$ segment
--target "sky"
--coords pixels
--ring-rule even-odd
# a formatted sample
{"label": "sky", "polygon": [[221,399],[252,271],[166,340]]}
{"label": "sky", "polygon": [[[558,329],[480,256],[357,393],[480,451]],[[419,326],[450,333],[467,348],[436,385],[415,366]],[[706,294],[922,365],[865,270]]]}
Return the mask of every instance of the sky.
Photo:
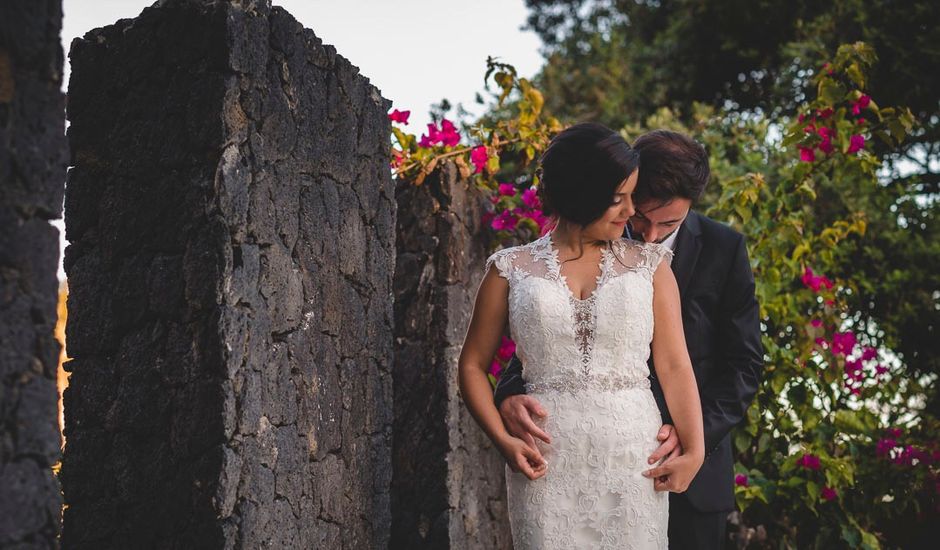
{"label": "sky", "polygon": [[[471,112],[479,113],[482,109],[473,102],[477,92],[482,92],[486,58],[491,55],[515,66],[521,76],[532,77],[541,66],[540,40],[533,32],[522,30],[527,13],[522,0],[352,0],[273,0],[273,4],[283,7],[327,44],[332,45],[381,91],[383,96],[393,101],[393,108],[412,111],[407,130],[419,136],[429,120],[429,107],[444,98],[455,104],[460,103]],[[62,44],[66,55],[73,39],[93,29],[111,24],[119,19],[136,17],[145,7],[154,4],[153,0],[63,0]],[[66,90],[71,67],[66,56],[64,71],[64,86]],[[53,223],[64,234],[64,221],[58,220]],[[60,253],[59,279],[65,279]],[[61,251],[67,245],[62,236]]]}

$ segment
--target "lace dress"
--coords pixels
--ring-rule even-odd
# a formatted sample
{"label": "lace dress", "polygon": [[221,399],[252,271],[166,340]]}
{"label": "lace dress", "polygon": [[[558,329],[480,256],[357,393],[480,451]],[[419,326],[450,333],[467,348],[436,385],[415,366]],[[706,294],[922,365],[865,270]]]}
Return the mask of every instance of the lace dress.
{"label": "lace dress", "polygon": [[665,246],[621,239],[603,251],[596,290],[586,299],[575,298],[561,274],[557,251],[549,234],[526,245],[500,250],[487,260],[509,283],[509,326],[527,381],[527,392],[538,399],[549,413],[547,419],[536,422],[553,437],[551,446],[538,442],[549,467],[545,476],[534,481],[507,468],[506,474],[510,523],[515,550],[540,549],[605,548],[630,549],[667,548],[668,493],[653,491],[653,481],[640,473],[649,468],[646,459],[657,447],[656,435],[662,419],[649,386],[647,363],[653,331],[652,275],[659,263],[673,253]]}

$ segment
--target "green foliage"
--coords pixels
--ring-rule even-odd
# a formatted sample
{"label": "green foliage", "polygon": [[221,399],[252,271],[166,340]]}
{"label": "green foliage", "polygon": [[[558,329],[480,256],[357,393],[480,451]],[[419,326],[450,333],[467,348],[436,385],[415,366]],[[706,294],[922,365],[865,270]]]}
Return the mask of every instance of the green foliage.
{"label": "green foliage", "polygon": [[[914,128],[912,115],[907,109],[878,107],[874,100],[855,114],[874,54],[868,46],[856,44],[842,47],[829,67],[815,78],[818,99],[799,108],[803,120],[773,118],[721,111],[699,104],[692,110],[688,127],[670,110],[660,110],[647,120],[647,128],[669,127],[695,135],[709,149],[714,177],[707,200],[711,217],[729,222],[746,236],[757,283],[767,364],[764,380],[746,424],[734,434],[738,473],[749,480],[735,489],[746,525],[762,525],[774,547],[875,547],[903,544],[918,521],[917,513],[937,513],[937,471],[929,452],[938,451],[936,434],[940,424],[918,406],[927,391],[886,345],[892,341],[868,328],[876,324],[858,302],[880,292],[881,280],[863,276],[864,271],[846,269],[846,259],[868,247],[870,220],[881,220],[892,191],[879,182],[880,159],[870,151],[872,136],[888,147],[898,147]],[[865,148],[849,153],[852,136],[868,137]],[[819,470],[801,464],[804,454],[819,458]],[[818,292],[810,288],[820,273],[832,277],[831,289],[817,279]],[[814,151],[814,162],[800,162],[800,147]],[[859,344],[843,350],[843,339],[851,333]],[[887,437],[888,429],[901,429],[901,438]],[[627,127],[626,133],[633,138],[644,128]],[[820,150],[830,134],[831,154]],[[886,266],[869,266],[882,277]]]}

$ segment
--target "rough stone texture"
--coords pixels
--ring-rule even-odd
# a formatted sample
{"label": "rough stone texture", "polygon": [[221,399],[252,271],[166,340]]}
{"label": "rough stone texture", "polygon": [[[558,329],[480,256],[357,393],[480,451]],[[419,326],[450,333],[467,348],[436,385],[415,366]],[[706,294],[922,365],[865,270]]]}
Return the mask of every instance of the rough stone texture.
{"label": "rough stone texture", "polygon": [[267,0],[222,1],[166,0],[130,19],[93,31],[71,45],[73,69],[69,92],[69,137],[74,158],[66,198],[70,298],[67,331],[72,376],[65,397],[67,443],[62,473],[66,504],[63,545],[69,548],[378,548],[387,546],[390,528],[392,287],[395,218],[394,189],[389,172],[388,103],[348,61]]}
{"label": "rough stone texture", "polygon": [[68,153],[64,132],[64,97],[61,91],[63,58],[59,39],[62,20],[61,0],[0,2],[0,548],[56,548],[60,525],[61,495],[52,467],[60,460],[56,379],[59,347],[53,336],[57,315],[58,280],[56,275],[59,252],[58,231],[48,222],[61,216]]}
{"label": "rough stone texture", "polygon": [[394,384],[395,404],[392,500],[392,548],[511,548],[505,498],[504,461],[472,418],[458,395],[457,362],[478,286],[483,277],[486,249],[481,222],[483,200],[474,186],[460,179],[453,164],[447,164],[418,187],[401,183],[396,190],[398,205],[398,245],[395,278],[395,351]]}

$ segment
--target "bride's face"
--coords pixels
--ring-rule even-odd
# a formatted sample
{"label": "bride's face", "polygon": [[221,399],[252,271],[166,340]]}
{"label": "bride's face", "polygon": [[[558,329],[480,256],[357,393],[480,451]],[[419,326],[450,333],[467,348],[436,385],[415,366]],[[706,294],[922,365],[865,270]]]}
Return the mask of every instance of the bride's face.
{"label": "bride's face", "polygon": [[638,170],[634,170],[621,184],[616,190],[611,204],[602,216],[584,228],[583,233],[585,237],[601,240],[615,240],[621,238],[628,220],[634,215],[635,211],[632,199],[632,194],[636,186],[638,175]]}

